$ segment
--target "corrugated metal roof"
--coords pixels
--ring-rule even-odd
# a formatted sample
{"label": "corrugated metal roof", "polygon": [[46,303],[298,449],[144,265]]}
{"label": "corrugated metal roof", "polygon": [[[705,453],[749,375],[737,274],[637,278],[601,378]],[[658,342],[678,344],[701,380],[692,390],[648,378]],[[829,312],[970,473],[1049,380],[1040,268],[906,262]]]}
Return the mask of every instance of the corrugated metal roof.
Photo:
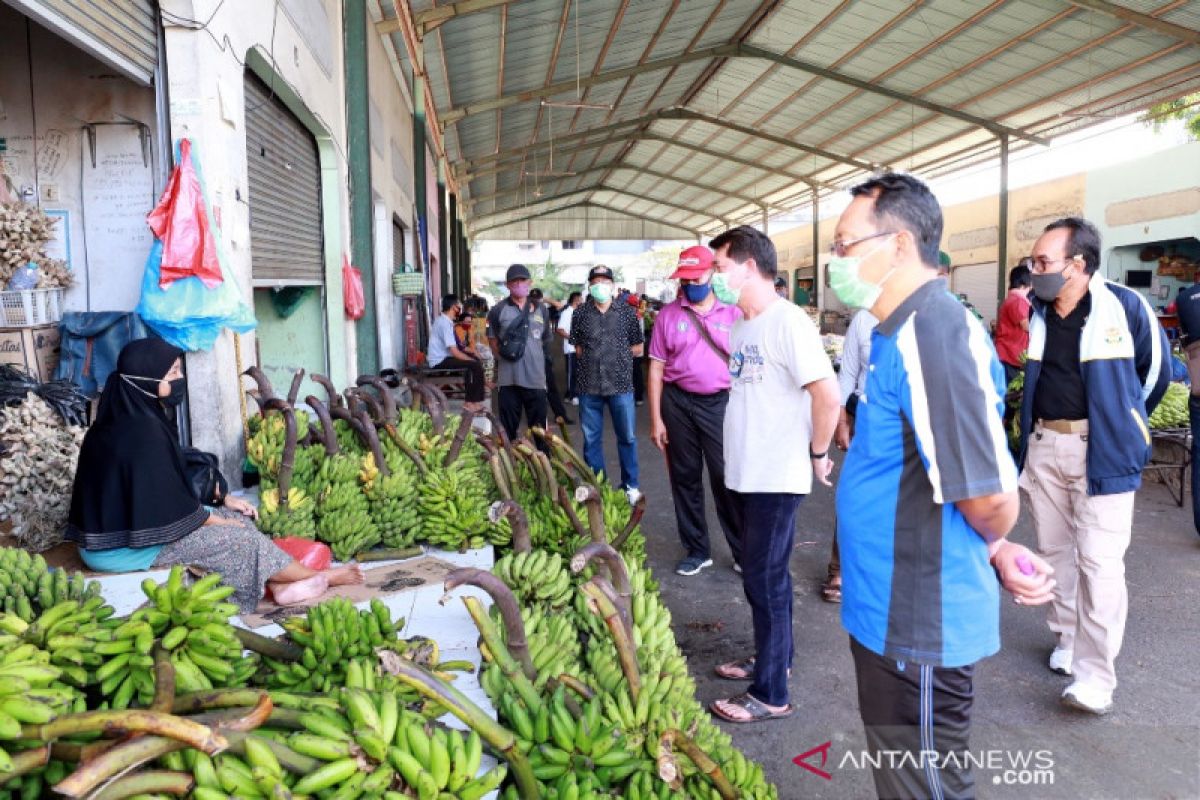
{"label": "corrugated metal roof", "polygon": [[[471,234],[481,238],[618,238],[648,225],[713,232],[730,221],[759,221],[764,204],[780,212],[810,203],[813,183],[828,190],[861,179],[874,164],[934,175],[997,154],[1000,134],[1008,134],[1013,149],[1200,89],[1200,0],[853,0],[512,0],[410,0],[411,14],[437,9],[457,14],[424,33],[425,64]],[[568,107],[569,102],[607,107]]]}

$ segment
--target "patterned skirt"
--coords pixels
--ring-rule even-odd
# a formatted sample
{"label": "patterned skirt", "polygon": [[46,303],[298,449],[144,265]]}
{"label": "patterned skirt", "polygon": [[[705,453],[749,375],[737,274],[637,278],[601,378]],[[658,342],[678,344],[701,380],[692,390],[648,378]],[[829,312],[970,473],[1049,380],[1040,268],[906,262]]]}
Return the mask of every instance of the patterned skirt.
{"label": "patterned skirt", "polygon": [[[254,611],[263,595],[268,580],[291,563],[293,559],[275,544],[271,538],[257,530],[246,517],[224,509],[218,509],[215,514],[229,520],[228,524],[206,525],[178,540],[164,546],[153,564],[153,568],[168,568],[178,564],[198,567],[221,574],[224,582],[236,589],[230,600],[237,604],[242,614]],[[247,524],[239,523],[238,519],[245,519]]]}

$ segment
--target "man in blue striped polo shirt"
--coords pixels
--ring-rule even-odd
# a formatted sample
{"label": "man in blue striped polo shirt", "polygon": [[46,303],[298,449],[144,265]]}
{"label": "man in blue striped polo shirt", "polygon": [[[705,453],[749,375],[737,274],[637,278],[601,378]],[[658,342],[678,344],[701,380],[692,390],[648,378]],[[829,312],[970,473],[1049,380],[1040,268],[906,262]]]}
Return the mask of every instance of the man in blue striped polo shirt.
{"label": "man in blue striped polo shirt", "polygon": [[924,184],[908,175],[884,174],[852,189],[853,200],[838,222],[829,269],[831,286],[846,304],[869,309],[880,322],[872,335],[869,374],[857,408],[856,429],[838,486],[837,503],[843,586],[842,622],[850,635],[856,670],[860,711],[871,751],[902,752],[910,757],[883,759],[874,776],[880,798],[973,798],[973,776],[962,756],[968,745],[974,664],[999,649],[999,584],[1026,604],[1050,600],[1050,568],[1025,547],[1005,541],[1018,515],[1017,472],[1008,450],[1002,423],[1004,375],[984,328],[949,292],[936,270],[943,223],[939,203]]}

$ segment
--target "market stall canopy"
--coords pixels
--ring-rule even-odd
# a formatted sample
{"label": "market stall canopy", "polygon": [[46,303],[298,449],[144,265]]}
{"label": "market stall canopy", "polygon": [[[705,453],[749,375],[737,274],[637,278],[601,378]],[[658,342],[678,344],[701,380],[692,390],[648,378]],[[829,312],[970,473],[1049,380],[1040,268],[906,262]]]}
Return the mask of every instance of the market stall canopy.
{"label": "market stall canopy", "polygon": [[973,3],[950,0],[667,0],[661,2],[542,0],[380,0],[384,18],[376,29],[394,40],[398,52],[416,52],[416,72],[426,76],[432,111],[472,239],[629,239],[644,228],[688,238],[812,203],[814,192],[842,187],[886,166],[933,176],[996,156],[1004,139],[1011,150],[1045,144],[1056,136],[1200,90],[1200,3],[1193,0],[1001,0]]}

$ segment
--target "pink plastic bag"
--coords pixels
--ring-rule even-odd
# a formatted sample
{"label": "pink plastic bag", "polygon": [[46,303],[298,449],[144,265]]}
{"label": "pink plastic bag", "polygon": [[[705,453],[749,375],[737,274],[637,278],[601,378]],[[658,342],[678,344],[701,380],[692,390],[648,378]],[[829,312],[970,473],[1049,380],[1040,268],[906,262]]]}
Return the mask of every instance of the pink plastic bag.
{"label": "pink plastic bag", "polygon": [[353,320],[361,319],[365,312],[365,299],[361,271],[350,264],[348,257],[344,257],[343,270],[343,286],[345,314]]}
{"label": "pink plastic bag", "polygon": [[178,279],[193,276],[199,278],[210,290],[223,282],[215,240],[210,228],[199,180],[190,155],[191,143],[187,138],[181,140],[179,161],[172,173],[158,205],[147,217],[147,221],[155,236],[163,243],[159,283],[160,288],[165,289]]}
{"label": "pink plastic bag", "polygon": [[282,550],[302,565],[311,569],[319,571],[329,568],[332,558],[330,546],[323,543],[296,537],[286,537],[273,540],[275,544]]}

